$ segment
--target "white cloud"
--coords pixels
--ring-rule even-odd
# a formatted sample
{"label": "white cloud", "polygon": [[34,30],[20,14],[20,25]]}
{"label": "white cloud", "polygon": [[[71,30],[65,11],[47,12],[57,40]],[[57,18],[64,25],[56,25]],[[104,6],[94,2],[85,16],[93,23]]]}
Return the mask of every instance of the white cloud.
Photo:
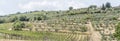
{"label": "white cloud", "polygon": [[66,1],[62,0],[63,1],[57,1],[53,0],[55,1],[49,1],[46,0],[42,1],[33,1],[29,2],[26,4],[19,4],[19,6],[21,9],[28,10],[62,10],[66,9],[70,6],[74,6],[72,7],[77,8],[87,7],[88,6],[84,3],[83,3],[76,1],[68,1],[70,0]]}

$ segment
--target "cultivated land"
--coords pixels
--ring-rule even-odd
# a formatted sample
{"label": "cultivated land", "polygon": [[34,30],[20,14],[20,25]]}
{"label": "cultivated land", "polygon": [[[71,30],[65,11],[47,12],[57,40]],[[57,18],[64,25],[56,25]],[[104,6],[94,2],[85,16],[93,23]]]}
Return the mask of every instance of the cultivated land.
{"label": "cultivated land", "polygon": [[[94,8],[94,6],[91,8],[84,8],[76,9],[61,11],[62,10],[58,11],[34,11],[22,13],[19,13],[6,16],[1,16],[0,19],[0,41],[116,41],[116,39],[117,38],[113,37],[113,33],[115,33],[115,27],[120,20],[120,7],[114,7],[108,8],[105,10],[101,10],[100,7],[96,8]],[[19,25],[21,21],[22,22],[25,24]],[[20,22],[16,23],[16,21],[18,21],[19,20]],[[17,27],[21,27],[22,28],[17,28]]]}

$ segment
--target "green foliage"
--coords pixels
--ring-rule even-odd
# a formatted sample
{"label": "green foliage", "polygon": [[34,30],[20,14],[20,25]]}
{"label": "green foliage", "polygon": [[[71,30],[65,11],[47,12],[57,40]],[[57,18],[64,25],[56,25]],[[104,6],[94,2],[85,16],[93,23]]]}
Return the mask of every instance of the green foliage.
{"label": "green foliage", "polygon": [[30,19],[25,16],[20,16],[19,19],[21,21],[30,21],[28,20]]}
{"label": "green foliage", "polygon": [[37,21],[42,20],[46,20],[48,18],[44,15],[40,15],[38,16],[34,16],[34,20],[39,20]]}
{"label": "green foliage", "polygon": [[34,19],[35,20],[41,20],[43,19],[39,16],[35,16]]}
{"label": "green foliage", "polygon": [[92,5],[88,7],[92,9],[94,9],[98,7],[96,5]]}
{"label": "green foliage", "polygon": [[13,30],[22,30],[22,28],[25,28],[25,23],[18,21],[16,21],[13,25]]}
{"label": "green foliage", "polygon": [[117,20],[117,18],[115,17],[113,17],[112,20]]}
{"label": "green foliage", "polygon": [[106,9],[105,5],[103,4],[101,9],[104,10]]}
{"label": "green foliage", "polygon": [[9,20],[10,22],[14,22],[19,19],[18,18],[17,16],[16,16],[12,17],[10,17]]}
{"label": "green foliage", "polygon": [[111,3],[107,2],[106,4],[106,8],[111,8],[111,6],[112,8]]}
{"label": "green foliage", "polygon": [[81,26],[81,32],[86,32],[88,30],[87,27],[83,26],[82,28]]}
{"label": "green foliage", "polygon": [[4,23],[0,24],[0,30],[5,29],[3,30],[8,30],[8,29],[13,27],[12,24],[13,23]]}
{"label": "green foliage", "polygon": [[5,23],[5,20],[4,19],[0,19],[0,23]]}
{"label": "green foliage", "polygon": [[69,7],[69,10],[73,10],[73,7]]}
{"label": "green foliage", "polygon": [[114,36],[119,40],[120,40],[120,22],[119,22],[116,27],[115,30]]}

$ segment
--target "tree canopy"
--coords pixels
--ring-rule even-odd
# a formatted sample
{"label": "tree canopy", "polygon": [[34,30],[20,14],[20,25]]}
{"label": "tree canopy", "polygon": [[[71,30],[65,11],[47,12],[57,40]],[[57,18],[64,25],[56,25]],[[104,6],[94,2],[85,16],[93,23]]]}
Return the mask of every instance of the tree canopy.
{"label": "tree canopy", "polygon": [[101,9],[104,10],[106,9],[105,5],[103,4]]}
{"label": "tree canopy", "polygon": [[73,7],[69,7],[69,10],[73,10]]}
{"label": "tree canopy", "polygon": [[23,30],[21,29],[25,27],[25,23],[24,22],[16,21],[15,22],[13,25],[14,29],[13,27],[13,30]]}
{"label": "tree canopy", "polygon": [[106,8],[111,8],[111,6],[112,8],[111,3],[107,2],[106,4]]}

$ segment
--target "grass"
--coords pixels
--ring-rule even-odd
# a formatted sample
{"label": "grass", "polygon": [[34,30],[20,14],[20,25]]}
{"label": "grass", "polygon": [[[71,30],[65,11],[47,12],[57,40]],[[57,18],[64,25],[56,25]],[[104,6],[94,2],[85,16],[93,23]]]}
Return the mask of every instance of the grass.
{"label": "grass", "polygon": [[4,24],[0,24],[0,29],[9,30],[7,29],[12,28],[12,23],[2,23]]}
{"label": "grass", "polygon": [[62,40],[66,37],[63,35],[57,34],[53,34],[53,32],[37,32],[25,31],[12,31],[4,30],[0,30],[0,33],[3,33],[11,35],[18,35],[22,36],[29,37],[29,38],[35,40],[33,39],[37,40],[41,40],[45,37],[48,37],[49,39],[58,40]]}
{"label": "grass", "polygon": [[[78,34],[73,33],[75,34],[69,33],[64,33],[50,32],[38,32],[24,31],[12,31],[4,30],[0,30],[0,33],[3,33],[11,35],[18,35],[28,37],[30,38],[27,40],[36,40],[34,41],[40,40],[44,40],[45,37],[53,41],[65,41],[70,40],[76,38],[76,39],[80,39],[81,38],[77,38],[78,36],[77,37]],[[82,36],[80,37],[86,37],[86,36],[79,34],[80,35]],[[69,38],[70,37],[72,38],[67,39],[65,38],[68,38],[68,34],[69,36],[70,34]],[[81,39],[83,40],[85,39],[83,38]],[[74,38],[73,36],[74,34]]]}

